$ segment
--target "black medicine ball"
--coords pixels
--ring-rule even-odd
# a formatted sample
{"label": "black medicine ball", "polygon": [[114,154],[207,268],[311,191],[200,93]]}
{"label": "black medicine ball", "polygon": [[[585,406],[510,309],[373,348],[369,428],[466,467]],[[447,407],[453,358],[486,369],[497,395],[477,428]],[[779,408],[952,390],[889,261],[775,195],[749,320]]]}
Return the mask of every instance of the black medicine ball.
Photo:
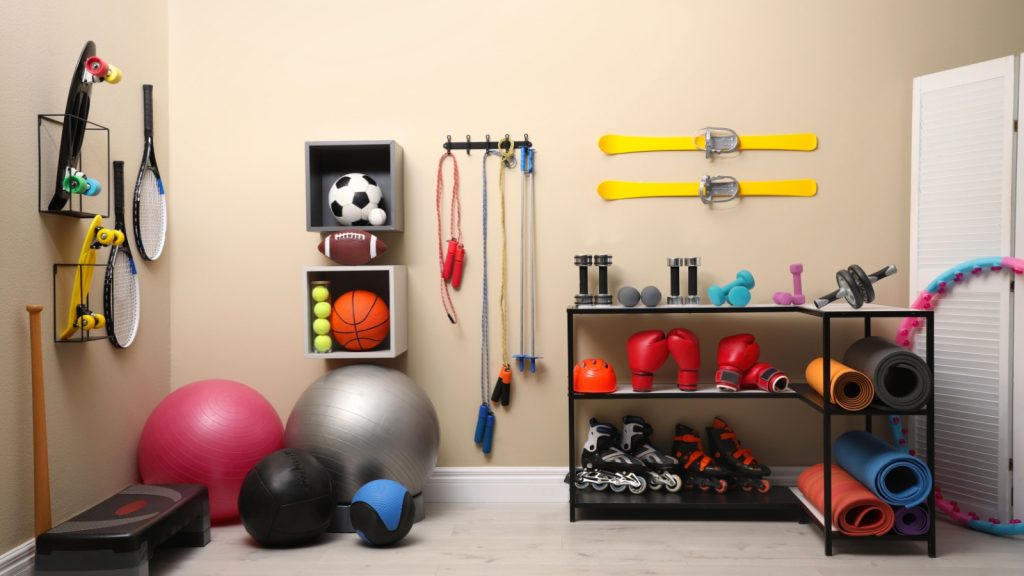
{"label": "black medicine ball", "polygon": [[333,497],[331,479],[325,468],[310,454],[296,449],[283,449],[268,455],[248,472],[240,491],[238,505],[241,520],[248,533],[261,545],[271,547],[281,547],[302,544],[318,537],[329,527],[336,505]]}

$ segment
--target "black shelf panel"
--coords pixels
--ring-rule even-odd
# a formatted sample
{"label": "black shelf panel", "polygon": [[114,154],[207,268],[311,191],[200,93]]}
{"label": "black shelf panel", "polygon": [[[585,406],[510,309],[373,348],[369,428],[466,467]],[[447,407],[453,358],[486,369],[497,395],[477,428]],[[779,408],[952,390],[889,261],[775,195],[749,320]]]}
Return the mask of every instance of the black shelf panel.
{"label": "black shelf panel", "polygon": [[621,383],[616,391],[612,393],[581,393],[573,392],[572,397],[577,400],[604,400],[680,398],[725,399],[758,400],[769,399],[800,399],[800,395],[793,391],[789,391],[778,393],[771,393],[760,390],[745,390],[734,392],[721,391],[714,387],[714,383],[702,383],[697,391],[690,392],[679,390],[674,383],[655,383],[654,390],[647,392],[634,392],[629,383]]}
{"label": "black shelf panel", "polygon": [[[890,416],[894,415],[907,416],[928,416],[927,406],[912,410],[903,410],[884,407],[872,406],[860,411],[851,411],[834,404],[830,408],[830,415],[847,416]],[[823,413],[825,409],[824,400],[808,383],[793,383],[789,386],[799,398],[818,411]]]}
{"label": "black shelf panel", "polygon": [[755,491],[747,492],[732,490],[722,494],[711,491],[702,491],[698,489],[685,489],[675,494],[663,491],[649,491],[643,494],[637,495],[627,492],[615,493],[608,489],[601,491],[586,489],[576,491],[576,507],[596,509],[659,510],[684,510],[700,512],[729,511],[759,512],[764,511],[788,513],[801,510],[800,503],[788,487],[772,487],[767,493],[762,494]]}
{"label": "black shelf panel", "polygon": [[928,317],[934,313],[930,311],[870,304],[858,309],[854,309],[845,304],[833,305],[819,310],[812,305],[794,306],[763,304],[739,307],[704,305],[686,306],[626,307],[620,305],[608,306],[571,306],[566,309],[571,316],[582,315],[638,315],[661,314],[729,314],[764,313],[794,313],[821,318],[883,318]]}

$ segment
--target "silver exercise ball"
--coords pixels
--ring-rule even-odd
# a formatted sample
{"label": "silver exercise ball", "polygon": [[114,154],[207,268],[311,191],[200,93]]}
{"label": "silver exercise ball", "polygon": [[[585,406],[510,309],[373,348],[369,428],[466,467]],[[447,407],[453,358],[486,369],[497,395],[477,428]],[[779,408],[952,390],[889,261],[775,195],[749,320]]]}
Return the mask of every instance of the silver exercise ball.
{"label": "silver exercise ball", "polygon": [[338,503],[347,504],[361,485],[373,480],[384,478],[400,482],[414,495],[419,494],[435,466],[440,434],[437,414],[430,400],[415,382],[400,371],[373,365],[350,365],[331,371],[314,382],[299,398],[289,417],[285,432],[285,446],[310,452],[324,465],[332,477],[335,498]]}

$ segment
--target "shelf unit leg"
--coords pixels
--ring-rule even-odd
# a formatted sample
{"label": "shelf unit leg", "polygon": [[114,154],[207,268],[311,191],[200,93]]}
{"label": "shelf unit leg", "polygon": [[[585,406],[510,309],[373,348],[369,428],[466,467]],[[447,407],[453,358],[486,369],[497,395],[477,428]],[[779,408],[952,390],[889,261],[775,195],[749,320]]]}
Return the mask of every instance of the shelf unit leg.
{"label": "shelf unit leg", "polygon": [[831,426],[831,411],[832,401],[830,365],[831,357],[831,327],[830,318],[826,316],[823,320],[823,331],[822,335],[823,349],[823,365],[824,369],[823,380],[825,393],[823,404],[823,428],[824,504],[823,517],[825,545],[825,556],[833,556],[832,521],[832,482],[831,465],[832,461],[831,440],[832,435]]}
{"label": "shelf unit leg", "polygon": [[566,317],[567,325],[567,364],[568,392],[567,396],[569,429],[568,434],[568,460],[567,477],[569,481],[569,522],[576,522],[576,489],[573,474],[575,466],[575,410],[573,392],[573,373],[575,352],[574,347],[574,319],[571,311],[567,311]]}

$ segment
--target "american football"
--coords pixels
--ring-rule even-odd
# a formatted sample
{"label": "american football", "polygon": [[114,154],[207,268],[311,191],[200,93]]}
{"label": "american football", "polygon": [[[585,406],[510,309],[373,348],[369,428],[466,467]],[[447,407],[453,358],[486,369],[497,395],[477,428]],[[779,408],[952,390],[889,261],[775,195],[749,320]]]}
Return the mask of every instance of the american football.
{"label": "american football", "polygon": [[368,263],[387,250],[386,244],[378,237],[368,232],[354,230],[330,233],[322,239],[318,246],[319,251],[338,264],[347,265],[362,265]]}

